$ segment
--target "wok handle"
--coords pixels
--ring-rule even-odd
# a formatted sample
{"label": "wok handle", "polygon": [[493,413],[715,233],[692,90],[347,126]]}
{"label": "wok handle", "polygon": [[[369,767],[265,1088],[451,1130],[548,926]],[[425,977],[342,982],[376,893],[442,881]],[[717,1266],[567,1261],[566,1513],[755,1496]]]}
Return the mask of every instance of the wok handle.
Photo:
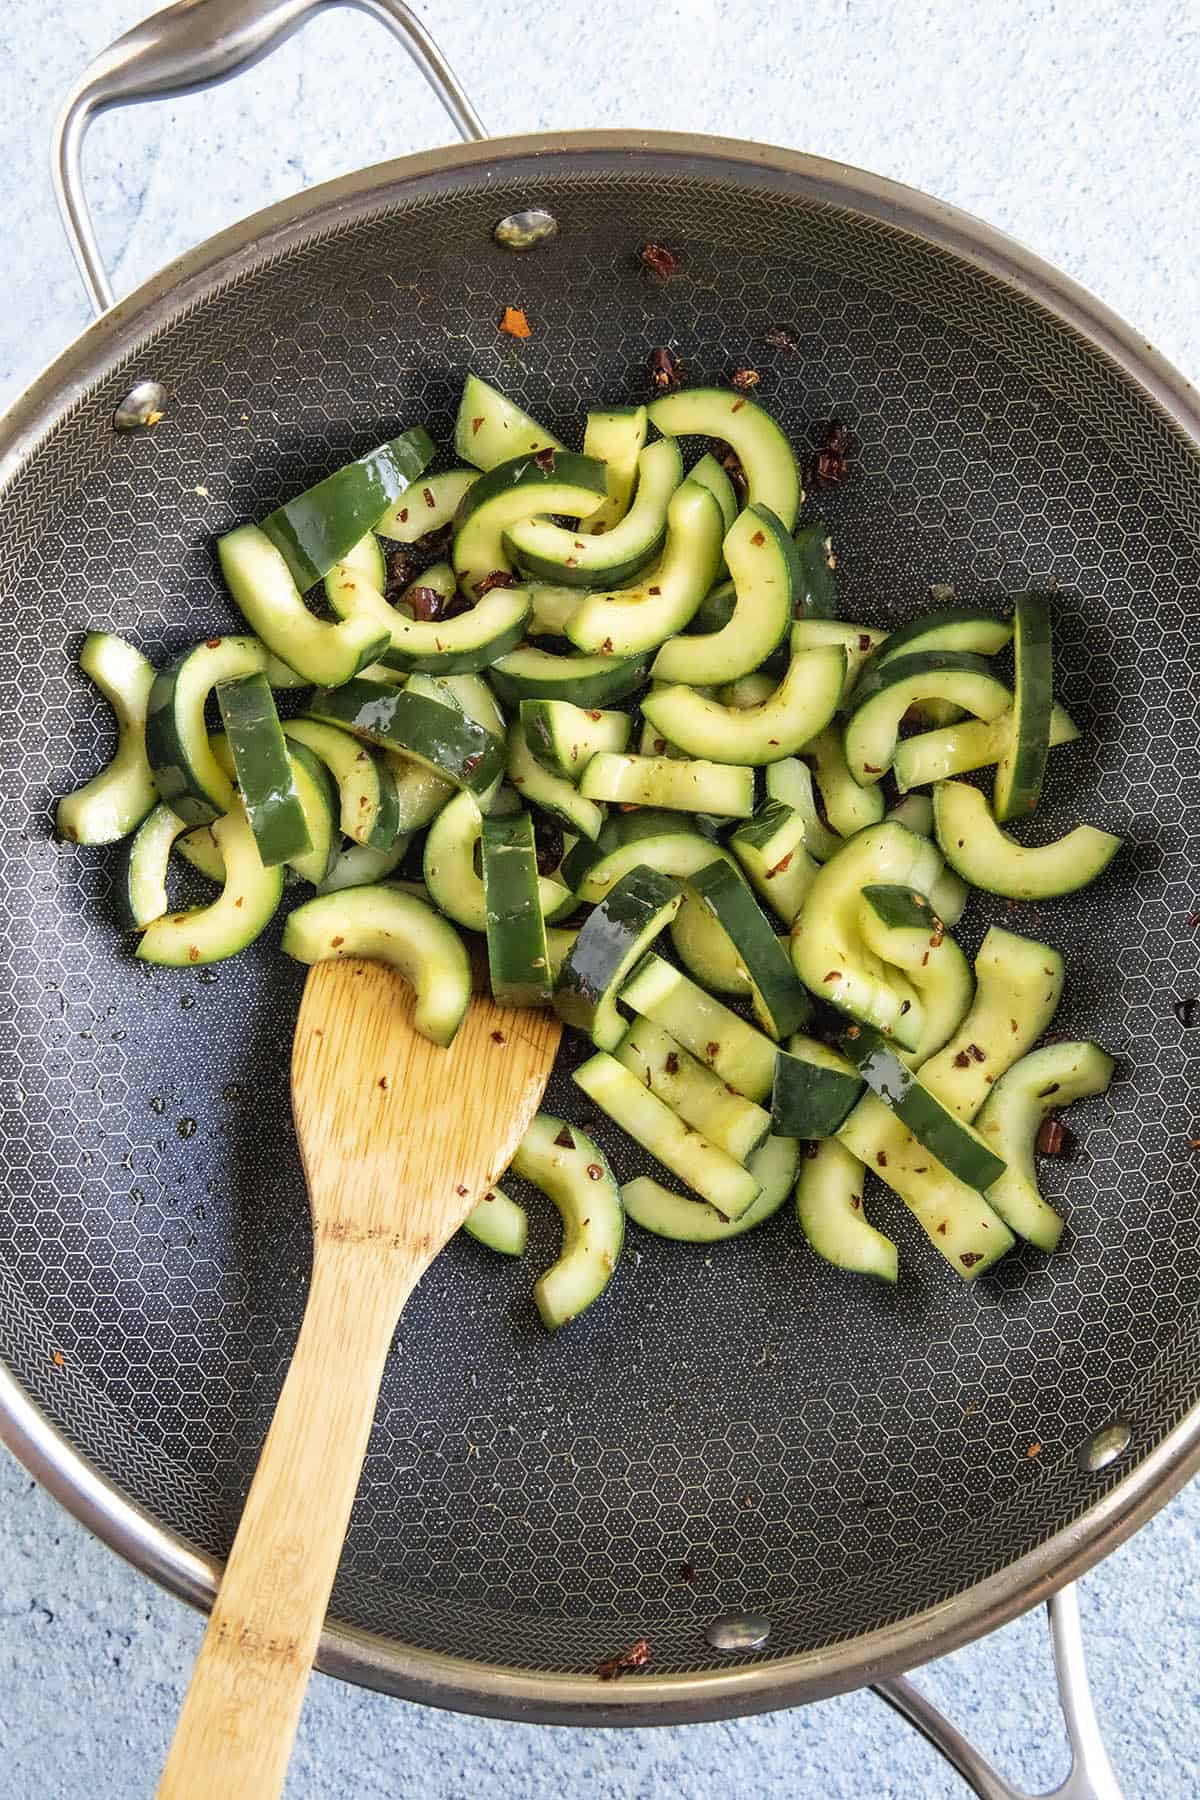
{"label": "wok handle", "polygon": [[355,8],[384,24],[408,51],[464,140],[481,140],[486,133],[467,96],[424,25],[402,0],[178,0],[122,35],[93,61],[68,94],[55,126],[52,156],[52,180],[63,226],[89,298],[98,315],[114,304],[114,296],[99,249],[83,191],[81,155],[83,141],[92,117],[111,108],[168,97],[215,85],[263,59],[315,14],[338,4]]}
{"label": "wok handle", "polygon": [[[1047,1609],[1060,1703],[1072,1754],[1070,1770],[1064,1782],[1041,1800],[1122,1800],[1121,1792],[1101,1735],[1087,1677],[1077,1593],[1074,1585],[1067,1585],[1049,1600]],[[1002,1777],[944,1715],[907,1678],[897,1677],[873,1683],[873,1691],[918,1730],[962,1776],[981,1800],[1035,1800]]]}

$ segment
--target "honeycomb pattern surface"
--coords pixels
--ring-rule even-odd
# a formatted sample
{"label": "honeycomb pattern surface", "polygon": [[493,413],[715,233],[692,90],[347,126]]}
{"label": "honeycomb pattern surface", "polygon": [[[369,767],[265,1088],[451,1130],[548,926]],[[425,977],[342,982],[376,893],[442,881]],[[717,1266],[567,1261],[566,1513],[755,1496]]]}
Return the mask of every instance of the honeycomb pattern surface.
{"label": "honeycomb pattern surface", "polygon": [[[1085,735],[1053,756],[1045,833],[1085,820],[1123,832],[1129,846],[1097,888],[1049,905],[1012,907],[976,895],[957,935],[970,953],[991,920],[1052,941],[1068,955],[1067,997],[1055,1029],[1096,1037],[1121,1058],[1110,1100],[1075,1109],[1080,1153],[1045,1176],[1070,1228],[1060,1255],[1019,1251],[970,1289],[940,1262],[900,1205],[878,1191],[868,1210],[900,1244],[903,1278],[893,1294],[823,1266],[806,1248],[789,1212],[727,1247],[674,1246],[630,1229],[620,1274],[603,1303],[554,1338],[538,1326],[529,1289],[555,1251],[556,1215],[530,1190],[531,1249],[513,1265],[460,1238],[418,1287],[398,1328],[335,1599],[336,1616],[398,1643],[545,1670],[583,1670],[636,1634],[652,1638],[656,1671],[709,1667],[704,1621],[733,1606],[769,1612],[772,1657],[832,1643],[933,1605],[1008,1564],[1084,1512],[1195,1403],[1200,1380],[1197,1098],[1200,1040],[1172,1008],[1198,987],[1194,845],[1200,833],[1197,459],[1145,396],[1063,325],[965,264],[869,220],[732,177],[699,184],[634,168],[620,178],[568,172],[417,198],[294,239],[159,326],[81,394],[7,488],[0,684],[5,800],[0,812],[0,1352],[71,1441],[165,1526],[214,1554],[226,1548],[301,1316],[308,1266],[307,1205],[290,1123],[286,1045],[304,974],[278,954],[279,922],[239,960],[194,973],[137,965],[112,919],[116,856],[55,843],[52,802],[105,760],[111,724],[73,665],[86,626],[125,632],[154,659],[237,623],[214,570],[213,540],[405,424],[421,421],[446,445],[465,370],[493,380],[574,443],[588,407],[640,397],[650,348],[670,344],[697,383],[756,368],[759,397],[803,448],[832,413],[851,424],[857,447],[851,480],[807,502],[834,532],[845,617],[893,626],[927,604],[930,583],[952,583],[962,601],[995,604],[1032,579],[1057,583],[1056,662],[1061,695]],[[519,261],[491,245],[494,218],[535,200],[560,214],[560,237]],[[107,418],[135,372],[165,380],[170,411],[155,431],[116,438]],[[546,1104],[594,1129],[623,1177],[638,1166],[569,1082],[582,1047],[566,1047]],[[1129,1458],[1099,1476],[1079,1468],[1078,1444],[1116,1416],[1134,1429]],[[678,252],[677,277],[658,284],[636,257],[647,236]],[[519,346],[495,330],[504,304],[524,306],[533,334]]]}

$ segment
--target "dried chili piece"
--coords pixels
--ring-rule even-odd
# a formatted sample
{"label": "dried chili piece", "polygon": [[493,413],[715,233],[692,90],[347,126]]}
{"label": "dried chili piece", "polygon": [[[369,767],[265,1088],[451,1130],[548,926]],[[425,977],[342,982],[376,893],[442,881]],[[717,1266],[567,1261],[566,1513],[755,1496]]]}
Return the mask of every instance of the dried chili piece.
{"label": "dried chili piece", "polygon": [[556,463],[556,450],[552,447],[546,447],[536,453],[533,460],[537,468],[544,473],[553,473]]}
{"label": "dried chili piece", "polygon": [[839,484],[847,479],[850,470],[851,432],[840,420],[833,418],[823,423],[817,449],[809,461],[808,475],[811,484],[815,486]]}
{"label": "dried chili piece", "polygon": [[508,571],[494,570],[484,576],[474,584],[475,591],[479,599],[483,599],[487,594],[497,588],[512,589],[520,585],[516,577]]}
{"label": "dried chili piece", "polygon": [[740,367],[733,372],[730,378],[730,385],[739,392],[748,392],[758,386],[761,378],[757,370],[747,367]]}
{"label": "dried chili piece", "polygon": [[604,1680],[616,1679],[628,1672],[644,1667],[649,1663],[651,1656],[650,1648],[647,1640],[643,1638],[637,1640],[626,1649],[611,1657],[603,1660],[598,1664],[596,1672],[599,1679]]}
{"label": "dried chili piece", "polygon": [[531,335],[531,328],[524,310],[505,305],[499,324],[500,331],[518,339],[528,339]]}
{"label": "dried chili piece", "polygon": [[1047,1117],[1040,1126],[1035,1140],[1038,1151],[1045,1155],[1058,1156],[1070,1155],[1076,1146],[1073,1134],[1057,1118]]}
{"label": "dried chili piece", "polygon": [[651,241],[644,244],[639,253],[641,262],[657,279],[665,283],[677,273],[678,261],[676,255],[662,245]]}
{"label": "dried chili piece", "polygon": [[657,396],[677,392],[686,382],[686,367],[682,360],[667,347],[659,346],[651,351],[649,361],[649,384],[652,395]]}
{"label": "dried chili piece", "polygon": [[568,1125],[564,1123],[561,1129],[556,1135],[553,1141],[559,1147],[571,1150],[576,1148],[575,1142]]}
{"label": "dried chili piece", "polygon": [[770,347],[778,351],[795,354],[798,348],[795,338],[783,328],[773,327],[768,330],[765,335],[765,340]]}

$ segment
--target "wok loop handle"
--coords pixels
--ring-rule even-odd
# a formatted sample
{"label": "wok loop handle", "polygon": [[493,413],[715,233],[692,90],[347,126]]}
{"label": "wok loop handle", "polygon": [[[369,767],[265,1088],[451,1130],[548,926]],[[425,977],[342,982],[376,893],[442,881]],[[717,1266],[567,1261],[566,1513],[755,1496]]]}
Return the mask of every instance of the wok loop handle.
{"label": "wok loop handle", "polygon": [[90,300],[98,315],[113,306],[114,296],[99,249],[83,190],[80,153],[91,118],[111,108],[173,96],[217,84],[263,59],[315,14],[341,4],[367,14],[388,28],[410,54],[464,140],[477,142],[486,135],[480,119],[427,29],[403,0],[178,0],[122,35],[93,61],[68,94],[54,130],[51,176],[63,226]]}
{"label": "wok loop handle", "polygon": [[[1121,1791],[1104,1745],[1087,1678],[1077,1592],[1072,1583],[1050,1598],[1047,1608],[1059,1698],[1072,1755],[1071,1766],[1065,1781],[1040,1800],[1122,1800]],[[924,1736],[957,1771],[982,1800],[1036,1800],[1004,1779],[959,1731],[908,1679],[896,1676],[873,1684],[872,1690]]]}

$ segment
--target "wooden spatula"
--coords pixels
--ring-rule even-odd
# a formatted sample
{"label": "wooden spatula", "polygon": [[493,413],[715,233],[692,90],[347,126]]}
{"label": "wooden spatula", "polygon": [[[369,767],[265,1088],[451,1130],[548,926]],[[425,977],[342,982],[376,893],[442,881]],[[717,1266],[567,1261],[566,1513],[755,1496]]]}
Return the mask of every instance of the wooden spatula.
{"label": "wooden spatula", "polygon": [[377,964],[347,961],[316,965],[308,976],[295,1032],[292,1065],[293,1110],[310,1196],[313,1230],[313,1279],[299,1339],[249,1494],[161,1779],[159,1795],[169,1800],[265,1800],[280,1793],[363,1462],[385,1360],[399,1315],[411,1290],[485,1190],[502,1175],[539,1105],[559,1041],[560,1024],[549,1012],[503,1010],[477,995],[452,1045],[444,1050],[415,1034],[412,992],[394,971]]}

